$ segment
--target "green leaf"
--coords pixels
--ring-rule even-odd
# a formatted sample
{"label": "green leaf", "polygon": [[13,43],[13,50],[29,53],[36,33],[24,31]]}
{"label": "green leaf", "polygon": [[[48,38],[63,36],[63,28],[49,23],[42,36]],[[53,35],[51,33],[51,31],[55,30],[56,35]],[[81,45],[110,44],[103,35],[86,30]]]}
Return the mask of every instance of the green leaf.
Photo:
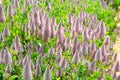
{"label": "green leaf", "polygon": [[11,76],[9,80],[14,80],[18,79],[18,76],[16,75],[12,75],[14,76]]}

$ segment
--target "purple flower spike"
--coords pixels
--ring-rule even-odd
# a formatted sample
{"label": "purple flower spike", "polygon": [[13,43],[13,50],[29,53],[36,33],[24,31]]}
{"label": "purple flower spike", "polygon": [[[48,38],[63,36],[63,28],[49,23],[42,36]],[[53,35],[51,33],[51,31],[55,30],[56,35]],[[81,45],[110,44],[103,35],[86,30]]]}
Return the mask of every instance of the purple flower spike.
{"label": "purple flower spike", "polygon": [[69,13],[68,15],[68,24],[71,25],[72,25],[72,17]]}
{"label": "purple flower spike", "polygon": [[112,58],[113,63],[114,62],[118,60],[118,53],[115,53]]}
{"label": "purple flower spike", "polygon": [[101,53],[103,57],[105,54],[105,46],[103,44],[102,47],[100,49],[100,55]]}
{"label": "purple flower spike", "polygon": [[57,72],[57,76],[62,76],[63,69],[62,71],[62,69],[61,66]]}
{"label": "purple flower spike", "polygon": [[40,17],[38,9],[36,9],[34,14],[34,18],[35,26],[38,27],[40,26]]}
{"label": "purple flower spike", "polygon": [[106,36],[104,42],[105,45],[108,45],[110,42],[110,36]]}
{"label": "purple flower spike", "polygon": [[91,32],[90,35],[90,39],[93,40],[95,39],[95,32]]}
{"label": "purple flower spike", "polygon": [[43,35],[43,39],[46,43],[47,42],[50,36],[51,31],[49,23],[49,20],[47,16],[46,21],[44,26]]}
{"label": "purple flower spike", "polygon": [[80,22],[79,24],[79,19],[77,19],[75,25],[75,30],[76,32],[80,32],[80,26],[79,28]]}
{"label": "purple flower spike", "polygon": [[103,59],[101,52],[100,54],[100,50],[97,50],[96,54],[95,55],[95,60],[98,61],[102,62],[102,58]]}
{"label": "purple flower spike", "polygon": [[61,3],[65,2],[63,1],[65,0],[60,0]]}
{"label": "purple flower spike", "polygon": [[32,33],[36,32],[37,27],[33,21],[31,24],[31,29]]}
{"label": "purple flower spike", "polygon": [[32,61],[30,63],[31,69],[33,72],[35,67]]}
{"label": "purple flower spike", "polygon": [[50,56],[52,56],[54,53],[54,48],[52,47],[49,51]]}
{"label": "purple flower spike", "polygon": [[4,29],[3,33],[4,37],[8,37],[10,34],[10,32],[8,27],[7,25]]}
{"label": "purple flower spike", "polygon": [[54,27],[53,25],[55,24],[51,24],[51,38],[53,38],[55,36]]}
{"label": "purple flower spike", "polygon": [[[63,45],[64,41],[64,39],[63,35],[59,35],[57,41],[57,45],[61,45],[62,46]],[[64,47],[62,47],[62,48],[63,48]]]}
{"label": "purple flower spike", "polygon": [[28,62],[30,64],[31,61],[30,56],[28,53],[24,58],[23,61],[23,65],[27,64]]}
{"label": "purple flower spike", "polygon": [[1,33],[0,36],[0,42],[2,42],[4,40],[3,33]]}
{"label": "purple flower spike", "polygon": [[78,43],[77,37],[74,38],[74,39],[72,51],[72,54],[73,56],[76,52]]}
{"label": "purple flower spike", "polygon": [[72,59],[73,63],[77,64],[79,61],[79,54],[77,53],[75,53]]}
{"label": "purple flower spike", "polygon": [[50,67],[48,65],[44,73],[44,80],[52,80],[51,77],[50,71]]}
{"label": "purple flower spike", "polygon": [[84,41],[85,41],[89,40],[87,38],[87,34],[85,29],[82,34]]}
{"label": "purple flower spike", "polygon": [[17,8],[18,8],[19,4],[19,0],[15,0],[13,1],[14,3],[14,7]]}
{"label": "purple flower spike", "polygon": [[37,65],[36,68],[36,76],[41,76],[41,74],[42,74],[40,65]]}
{"label": "purple flower spike", "polygon": [[52,3],[50,3],[52,2],[48,3],[48,10],[49,12],[52,8]]}
{"label": "purple flower spike", "polygon": [[65,58],[61,60],[59,65],[63,70],[66,66],[66,62]]}
{"label": "purple flower spike", "polygon": [[100,0],[100,3],[103,8],[107,8],[107,2],[103,0]]}
{"label": "purple flower spike", "polygon": [[32,71],[29,63],[26,63],[23,70],[23,79],[26,80],[32,80]]}
{"label": "purple flower spike", "polygon": [[74,38],[77,36],[76,31],[71,30],[73,31],[72,32],[71,37]]}
{"label": "purple flower spike", "polygon": [[90,53],[91,53],[96,50],[96,45],[94,41],[92,41],[92,43],[90,45]]}
{"label": "purple flower spike", "polygon": [[36,65],[39,65],[41,67],[43,65],[42,60],[42,54],[41,54],[36,61]]}
{"label": "purple flower spike", "polygon": [[31,2],[28,0],[26,0],[24,1],[25,5],[27,5]]}
{"label": "purple flower spike", "polygon": [[56,58],[56,63],[59,64],[62,59],[62,57],[61,53],[57,53]]}
{"label": "purple flower spike", "polygon": [[5,65],[10,64],[12,64],[12,59],[11,54],[8,50],[8,49],[7,47],[4,51],[4,63]]}
{"label": "purple flower spike", "polygon": [[116,72],[114,71],[112,75],[111,75],[113,79],[113,80],[117,80],[115,79],[116,77]]}
{"label": "purple flower spike", "polygon": [[8,12],[6,13],[8,13],[8,17],[11,18],[12,18],[12,17],[14,13],[13,12],[13,8],[11,4],[10,4],[8,8]]}
{"label": "purple flower spike", "polygon": [[22,27],[22,30],[25,34],[26,30],[26,25],[25,23]]}
{"label": "purple flower spike", "polygon": [[23,52],[23,48],[19,38],[18,35],[16,35],[13,43],[11,46],[12,49],[19,52]]}
{"label": "purple flower spike", "polygon": [[[118,72],[116,72],[116,76],[115,80],[120,80],[120,73]],[[118,74],[117,75],[117,73],[118,73]]]}
{"label": "purple flower spike", "polygon": [[65,39],[65,44],[64,42],[65,50],[67,50],[70,46],[70,37],[69,37]]}
{"label": "purple flower spike", "polygon": [[0,4],[0,22],[5,22],[6,20],[5,16],[4,15],[4,9],[3,4]]}
{"label": "purple flower spike", "polygon": [[89,50],[88,43],[85,42],[82,44],[81,53],[86,55],[87,53],[88,55]]}
{"label": "purple flower spike", "polygon": [[57,52],[62,53],[63,49],[62,51],[62,48],[61,45],[57,46],[56,51]]}
{"label": "purple flower spike", "polygon": [[105,33],[106,30],[105,30],[103,21],[100,21],[99,26],[99,38],[100,38],[104,37]]}
{"label": "purple flower spike", "polygon": [[53,27],[56,26],[56,21],[55,17],[52,17],[51,24],[52,22]]}
{"label": "purple flower spike", "polygon": [[9,73],[10,74],[12,70],[11,65],[12,64],[7,64],[5,71],[5,73]]}
{"label": "purple flower spike", "polygon": [[114,72],[119,71],[120,71],[120,62],[118,60],[113,67],[113,71],[116,71]]}
{"label": "purple flower spike", "polygon": [[92,71],[96,70],[96,65],[95,61],[91,61],[93,62],[89,63],[89,68],[90,72],[94,72]]}
{"label": "purple flower spike", "polygon": [[60,36],[62,32],[62,24],[60,22],[57,27],[57,35]]}

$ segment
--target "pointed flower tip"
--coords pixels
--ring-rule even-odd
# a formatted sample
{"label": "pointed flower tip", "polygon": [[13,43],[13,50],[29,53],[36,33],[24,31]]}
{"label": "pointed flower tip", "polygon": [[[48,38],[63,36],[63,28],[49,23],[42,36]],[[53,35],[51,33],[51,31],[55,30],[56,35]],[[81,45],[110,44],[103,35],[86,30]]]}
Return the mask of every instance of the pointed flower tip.
{"label": "pointed flower tip", "polygon": [[51,80],[50,67],[48,65],[44,73],[44,80]]}

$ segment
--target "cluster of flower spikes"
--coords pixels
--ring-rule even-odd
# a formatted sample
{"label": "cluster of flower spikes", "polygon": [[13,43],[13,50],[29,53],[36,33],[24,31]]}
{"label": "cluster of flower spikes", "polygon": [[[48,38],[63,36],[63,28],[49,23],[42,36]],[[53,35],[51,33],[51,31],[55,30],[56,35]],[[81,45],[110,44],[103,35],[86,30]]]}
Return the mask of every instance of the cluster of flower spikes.
{"label": "cluster of flower spikes", "polygon": [[[30,18],[30,23],[34,24],[34,26],[28,27],[30,29],[28,29],[27,33],[29,33],[28,35],[30,35],[30,31],[29,30],[31,30],[36,36],[37,37],[42,37],[45,42],[49,41],[49,38],[54,38],[52,37],[57,36],[56,47],[57,48],[54,48],[52,47],[49,52],[49,53],[51,56],[54,52],[55,49],[56,53],[56,62],[59,66],[59,71],[58,69],[57,75],[60,76],[62,75],[63,70],[69,67],[69,61],[68,61],[64,58],[62,58],[62,52],[68,50],[68,48],[70,48],[72,49],[71,53],[70,53],[72,57],[72,61],[74,64],[78,64],[81,60],[85,64],[86,64],[90,72],[97,71],[101,70],[98,68],[96,63],[99,62],[103,63],[105,65],[103,66],[109,65],[111,61],[110,58],[113,54],[110,50],[112,47],[112,43],[109,36],[104,33],[106,33],[106,29],[104,24],[103,21],[98,21],[96,15],[92,15],[84,12],[85,11],[81,11],[78,17],[74,14],[73,16],[69,14],[68,17],[68,24],[72,27],[68,30],[66,30],[65,27],[63,27],[61,23],[58,24],[56,30],[54,28],[56,24],[55,21],[55,19],[49,21],[49,19],[45,13],[43,9],[39,12],[38,9],[34,9],[37,10],[33,12],[35,12],[33,18]],[[104,39],[103,44],[98,48],[95,43],[95,39],[99,41],[100,39]],[[37,65],[35,66],[41,66],[42,62],[41,60],[38,60],[37,59]],[[67,31],[67,32],[71,32],[71,35],[65,37],[64,33]],[[100,78],[103,79],[106,72],[102,71],[103,74],[102,74]],[[84,41],[79,41],[77,37],[82,36],[83,40]],[[92,61],[87,60],[84,55],[88,55],[91,60]],[[40,59],[45,55],[41,54],[40,57]],[[38,20],[36,17],[36,16],[41,16]],[[39,67],[35,67],[38,68],[35,70],[40,70]],[[47,68],[47,71],[49,71],[49,68]],[[40,73],[40,71],[37,71],[37,73]],[[53,34],[54,34],[54,36],[50,36]],[[36,50],[39,52],[39,49]],[[48,55],[47,53],[45,56]],[[70,41],[73,40],[73,42]],[[49,22],[52,21],[51,23]],[[38,62],[38,61],[39,61],[39,65]],[[50,72],[49,75],[50,77]],[[111,73],[110,75],[112,75]],[[41,13],[43,14],[40,14]],[[36,27],[37,26],[39,27]]]}
{"label": "cluster of flower spikes", "polygon": [[[107,65],[111,62],[110,57],[110,56],[114,55],[113,60],[111,60],[116,62],[116,65],[113,64],[110,70],[110,71],[102,71],[103,74],[102,75],[100,78],[100,79],[104,79],[104,74],[107,72],[111,75],[116,79],[119,79],[119,76],[116,75],[119,70],[119,61],[117,61],[117,54],[114,54],[110,52],[111,45],[110,36],[107,36],[105,35],[106,31],[103,21],[98,21],[96,15],[92,15],[84,12],[85,11],[81,11],[79,15],[77,17],[74,13],[73,15],[69,14],[68,17],[68,24],[69,24],[71,28],[68,30],[64,27],[63,27],[61,23],[60,23],[57,25],[55,19],[56,18],[49,19],[49,18],[45,12],[44,9],[39,10],[36,6],[35,9],[34,7],[29,15],[28,13],[28,20],[29,18],[28,24],[23,25],[22,31],[26,33],[28,34],[26,35],[35,35],[37,38],[42,37],[42,39],[46,42],[50,41],[49,40],[49,38],[57,37],[56,46],[57,47],[52,47],[50,50],[46,55],[42,53],[42,50],[40,46],[37,46],[33,45],[32,40],[29,44],[25,45],[28,52],[25,57],[22,57],[20,61],[16,61],[16,63],[19,63],[23,69],[23,74],[24,80],[32,80],[32,77],[34,73],[34,69],[35,69],[36,75],[41,75],[41,71],[42,61],[43,56],[54,55],[52,54],[56,53],[56,63],[59,67],[59,70],[55,73],[59,76],[62,76],[64,69],[67,69],[65,68],[70,67],[69,65],[69,61],[71,62],[71,61],[75,64],[78,64],[81,60],[87,66],[90,72],[97,71],[101,70],[98,68],[97,67],[96,63],[99,62],[104,63],[102,64]],[[2,63],[6,64],[6,71],[4,72],[10,73],[11,71],[11,67],[12,61],[10,51],[9,53],[8,48],[4,49],[2,49],[0,55],[0,63]],[[22,53],[23,51],[22,45],[17,35],[16,36],[12,45],[11,46],[12,49],[14,50]],[[34,51],[41,53],[36,61],[36,67],[33,63],[30,57],[31,51],[31,46],[35,47],[34,48]],[[67,60],[66,58],[63,58],[62,53],[63,51],[67,51],[69,47],[70,49],[71,47],[71,56],[72,60]],[[51,80],[50,68],[48,65],[44,73],[44,80]],[[1,40],[5,39],[3,38],[4,36],[6,37],[10,34],[9,31],[8,27],[5,27],[4,32],[0,34],[1,39],[0,40]],[[100,40],[101,38],[105,38],[103,43],[101,47],[96,47],[95,40]],[[25,5],[34,3],[35,5],[36,1],[37,0],[34,1],[30,0],[32,1],[25,0]],[[12,14],[13,16],[12,10],[11,12],[12,8],[10,4],[8,12],[9,17],[11,17]],[[1,22],[5,21],[4,14],[3,16],[4,12],[3,7],[1,7],[0,11],[2,11],[2,18]],[[18,0],[14,0],[14,6],[16,9],[19,5],[18,6],[19,1]],[[69,36],[65,37],[65,32],[71,32],[71,34]],[[88,55],[91,60],[92,61],[87,60],[84,55]],[[79,36],[82,36],[83,40],[81,41],[79,41]],[[110,72],[114,70],[114,74]],[[56,30],[55,31],[55,26],[57,26],[56,28]]]}

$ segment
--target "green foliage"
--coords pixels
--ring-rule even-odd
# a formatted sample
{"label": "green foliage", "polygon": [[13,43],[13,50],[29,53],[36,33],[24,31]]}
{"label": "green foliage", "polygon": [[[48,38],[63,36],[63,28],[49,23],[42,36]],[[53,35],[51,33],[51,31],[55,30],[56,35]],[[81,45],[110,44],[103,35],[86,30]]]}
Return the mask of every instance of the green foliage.
{"label": "green foliage", "polygon": [[18,76],[16,75],[14,75],[10,77],[10,80],[18,80]]}
{"label": "green foliage", "polygon": [[106,74],[105,77],[106,80],[113,80],[112,77],[108,74]]}
{"label": "green foliage", "polygon": [[117,9],[120,4],[120,0],[114,0],[114,2],[113,6]]}

